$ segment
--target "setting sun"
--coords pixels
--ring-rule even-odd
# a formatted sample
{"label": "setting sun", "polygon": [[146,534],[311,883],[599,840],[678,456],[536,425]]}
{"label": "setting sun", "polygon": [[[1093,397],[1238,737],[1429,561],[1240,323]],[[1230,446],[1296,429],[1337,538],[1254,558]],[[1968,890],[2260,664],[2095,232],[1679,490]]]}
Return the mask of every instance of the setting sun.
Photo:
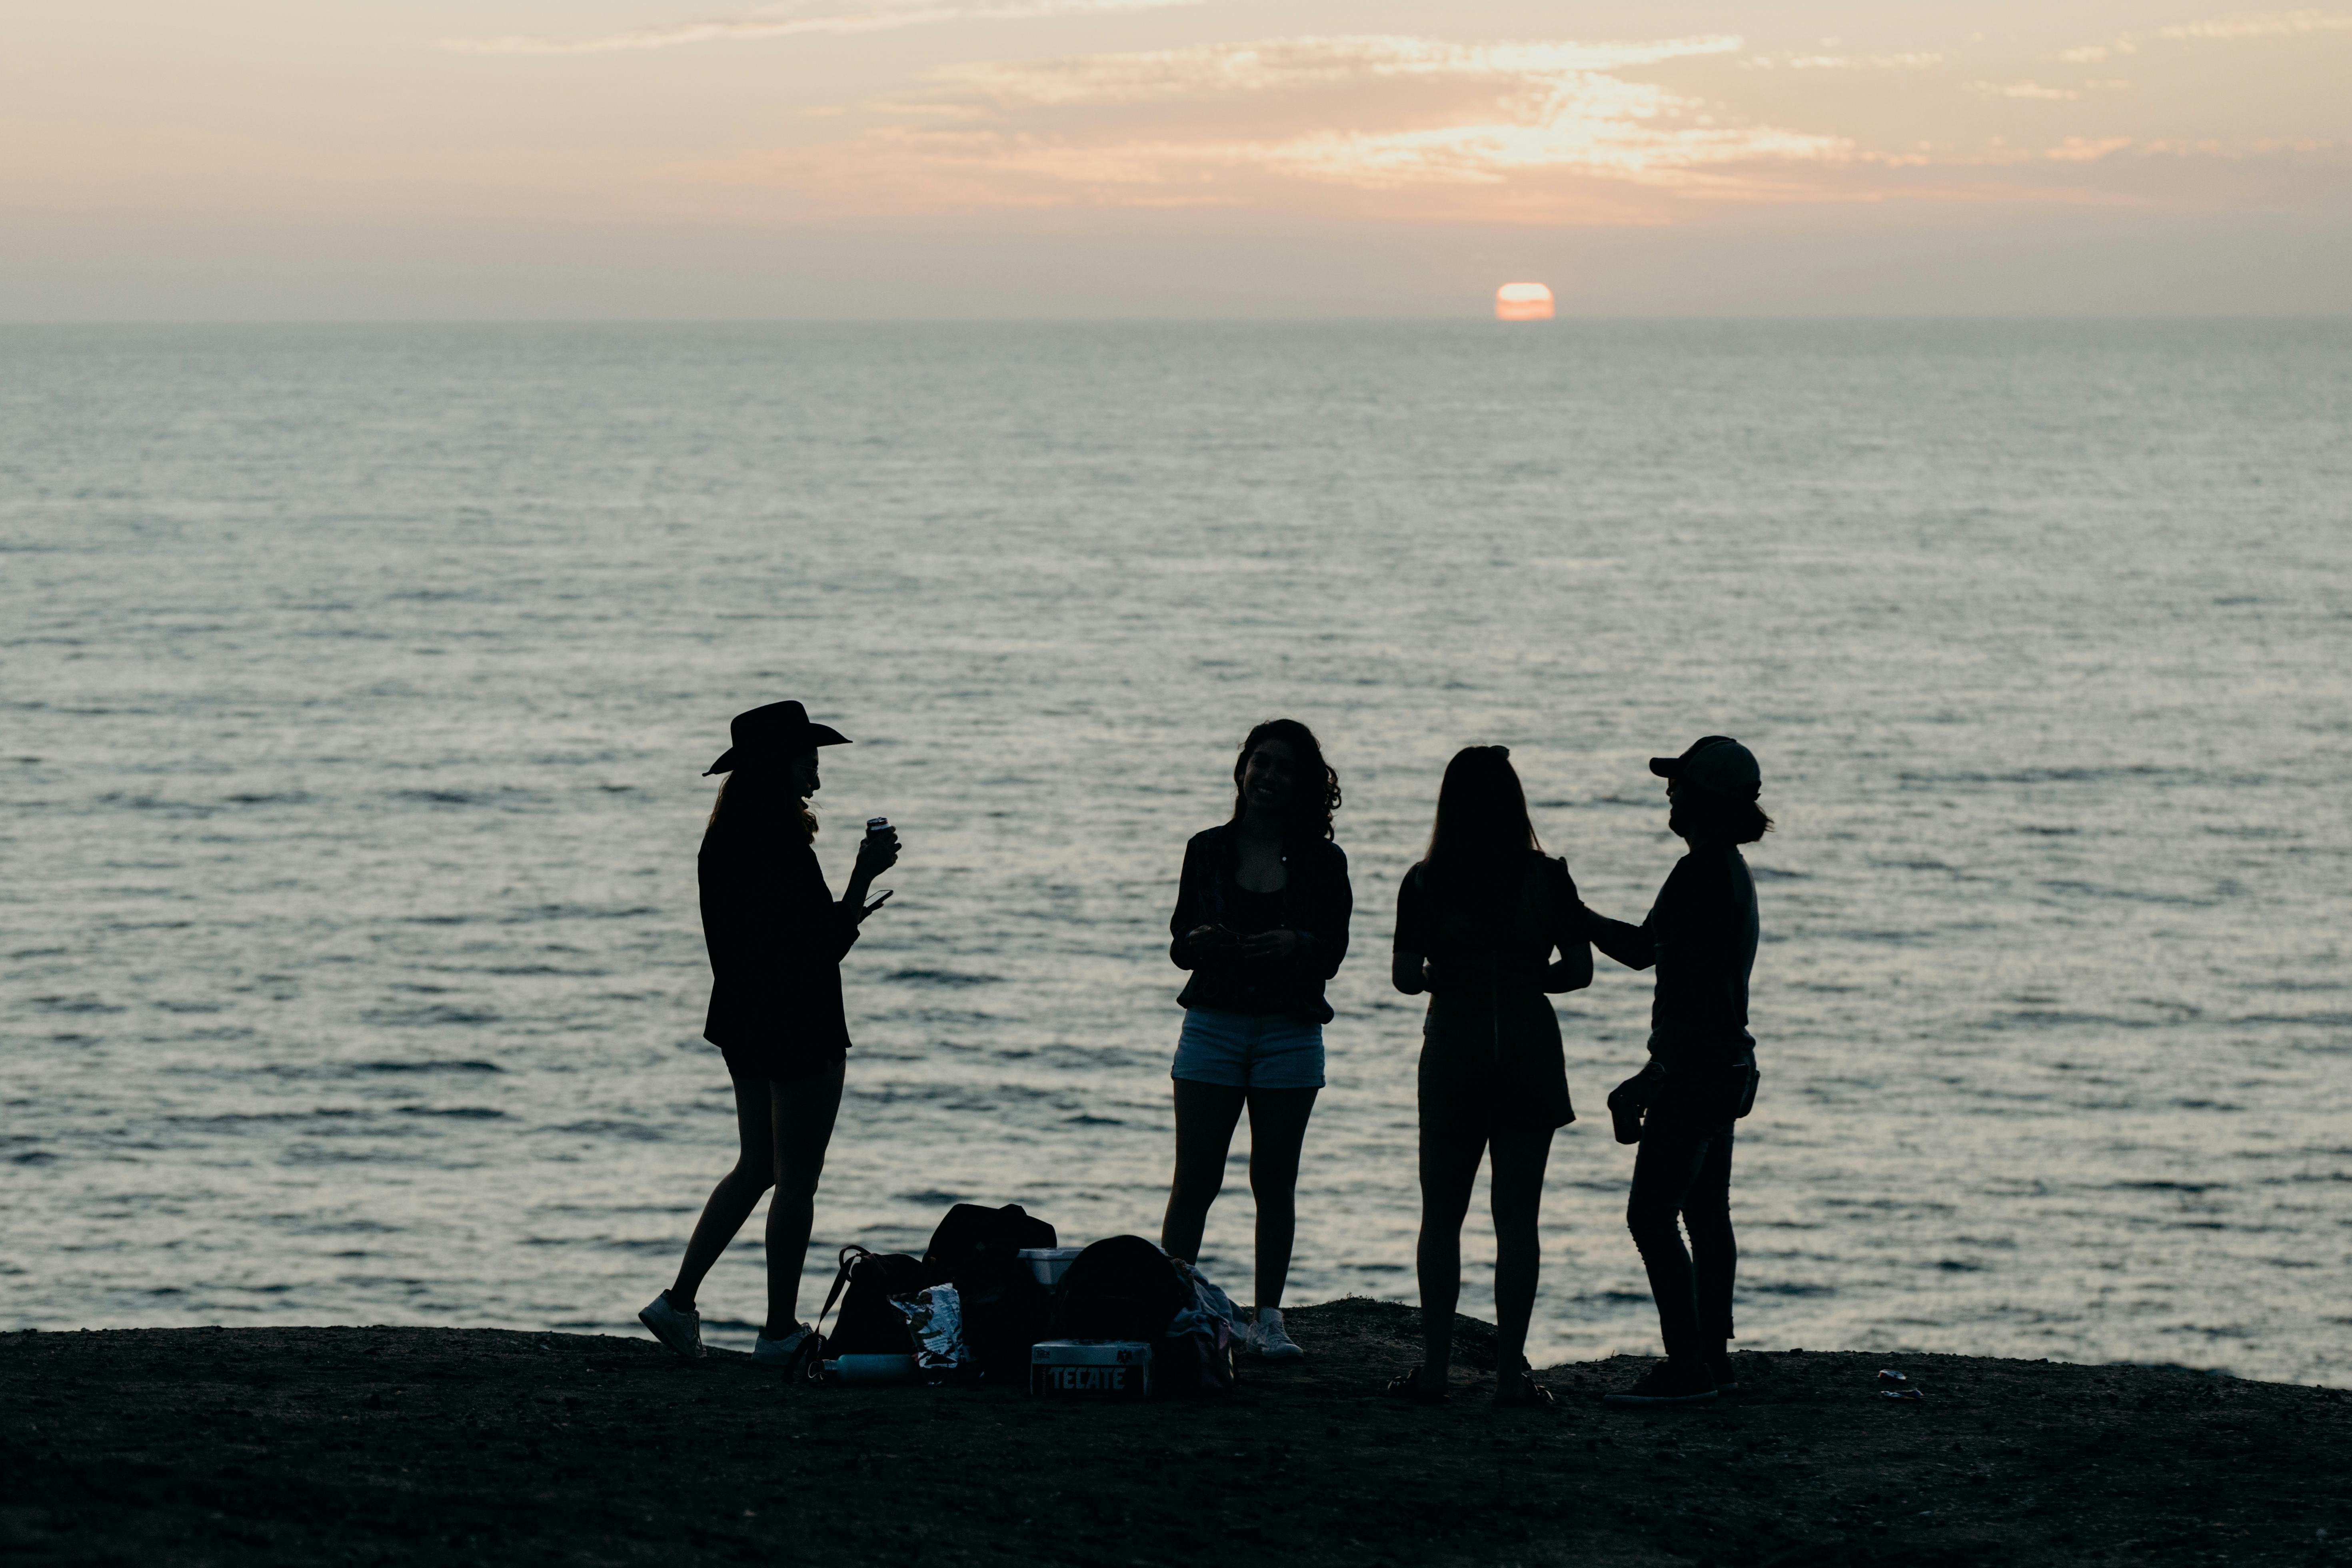
{"label": "setting sun", "polygon": [[1497,321],[1515,321],[1550,320],[1554,314],[1553,293],[1545,284],[1535,282],[1512,282],[1500,286],[1496,294],[1495,314]]}

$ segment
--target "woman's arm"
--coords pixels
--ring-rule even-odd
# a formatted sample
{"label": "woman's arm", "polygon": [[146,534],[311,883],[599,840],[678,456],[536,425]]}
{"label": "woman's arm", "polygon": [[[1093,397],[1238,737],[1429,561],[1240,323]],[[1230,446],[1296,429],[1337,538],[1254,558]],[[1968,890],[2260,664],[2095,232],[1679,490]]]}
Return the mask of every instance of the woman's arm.
{"label": "woman's arm", "polygon": [[1180,877],[1178,900],[1171,921],[1171,942],[1170,952],[1171,962],[1181,969],[1192,971],[1215,943],[1212,929],[1203,920],[1204,904],[1200,879],[1206,870],[1196,839],[1187,844]]}
{"label": "woman's arm", "polygon": [[1419,868],[1408,870],[1399,883],[1397,914],[1392,945],[1391,981],[1396,990],[1407,995],[1420,994],[1430,989],[1430,967],[1423,949],[1431,944]]}
{"label": "woman's arm", "polygon": [[1658,957],[1658,910],[1665,906],[1677,889],[1677,879],[1683,878],[1685,860],[1676,862],[1649,914],[1639,927],[1603,917],[1580,901],[1572,923],[1594,946],[1618,963],[1637,971],[1653,967]]}
{"label": "woman's arm", "polygon": [[1654,913],[1638,927],[1602,917],[1588,909],[1582,929],[1594,947],[1626,967],[1638,971],[1651,968],[1657,960],[1657,940],[1654,928]]}
{"label": "woman's arm", "polygon": [[1558,994],[1586,988],[1593,983],[1594,972],[1591,945],[1582,939],[1570,938],[1560,948],[1560,956],[1547,966],[1541,989],[1548,994]]}
{"label": "woman's arm", "polygon": [[896,864],[901,848],[894,832],[878,837],[870,833],[860,838],[852,873],[837,909],[853,931],[890,895],[868,907],[866,901],[875,878]]}
{"label": "woman's arm", "polygon": [[1345,853],[1335,845],[1327,845],[1328,865],[1318,868],[1307,918],[1311,925],[1296,930],[1295,962],[1307,973],[1326,982],[1333,977],[1346,956],[1352,908],[1352,892]]}
{"label": "woman's arm", "polygon": [[1553,945],[1560,956],[1547,966],[1542,987],[1547,994],[1559,994],[1591,985],[1594,974],[1591,942],[1584,933],[1583,921],[1588,912],[1578,897],[1564,858],[1546,860],[1547,879],[1549,884],[1550,906],[1556,924]]}
{"label": "woman's arm", "polygon": [[739,860],[730,868],[740,889],[756,899],[760,912],[753,924],[761,932],[764,963],[791,971],[838,965],[859,936],[857,905],[834,899],[812,846],[798,840],[771,841],[765,846],[743,846],[751,858]]}

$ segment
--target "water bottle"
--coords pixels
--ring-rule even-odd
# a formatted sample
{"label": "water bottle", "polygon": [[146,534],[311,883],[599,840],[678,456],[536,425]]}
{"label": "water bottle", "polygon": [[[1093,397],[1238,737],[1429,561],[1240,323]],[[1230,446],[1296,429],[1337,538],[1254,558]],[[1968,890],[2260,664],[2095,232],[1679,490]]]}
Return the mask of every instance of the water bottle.
{"label": "water bottle", "polygon": [[847,1385],[884,1385],[914,1384],[921,1380],[916,1358],[912,1355],[872,1354],[844,1355],[823,1363],[827,1379]]}

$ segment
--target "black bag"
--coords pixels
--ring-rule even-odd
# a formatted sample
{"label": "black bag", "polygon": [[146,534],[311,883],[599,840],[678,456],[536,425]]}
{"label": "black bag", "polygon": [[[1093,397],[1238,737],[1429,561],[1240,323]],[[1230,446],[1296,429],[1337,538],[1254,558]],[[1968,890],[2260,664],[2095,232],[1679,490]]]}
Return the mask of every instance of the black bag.
{"label": "black bag", "polygon": [[936,1281],[923,1261],[908,1255],[881,1255],[854,1245],[841,1248],[839,1270],[815,1325],[821,1331],[837,1299],[841,1310],[831,1338],[819,1337],[820,1355],[835,1358],[844,1354],[912,1354],[918,1350],[906,1315],[891,1303],[890,1297],[921,1289]]}
{"label": "black bag", "polygon": [[1231,1332],[1222,1319],[1187,1332],[1171,1333],[1171,1320],[1196,1303],[1192,1286],[1161,1250],[1141,1237],[1128,1235],[1096,1242],[1072,1261],[1056,1291],[1051,1337],[1087,1340],[1142,1341],[1153,1346],[1153,1390],[1160,1396],[1229,1393],[1234,1382]]}
{"label": "black bag", "polygon": [[1174,1314],[1192,1304],[1192,1291],[1167,1256],[1142,1237],[1124,1236],[1103,1239],[1086,1247],[1070,1264],[1055,1292],[1050,1338],[1156,1342],[1163,1336]]}
{"label": "black bag", "polygon": [[1734,1064],[1732,1069],[1735,1079],[1733,1116],[1735,1120],[1747,1118],[1751,1112],[1760,1080],[1760,1072],[1751,1052]]}
{"label": "black bag", "polygon": [[1230,1393],[1237,1382],[1231,1330],[1223,1319],[1213,1319],[1207,1330],[1164,1335],[1153,1342],[1153,1386],[1156,1393],[1171,1395],[1212,1395]]}
{"label": "black bag", "polygon": [[1033,1345],[1049,1336],[1053,1297],[1021,1259],[1010,1256],[975,1265],[955,1282],[971,1376],[985,1385],[1026,1386]]}
{"label": "black bag", "polygon": [[1017,1204],[993,1209],[960,1203],[951,1207],[932,1236],[922,1261],[935,1271],[934,1283],[942,1280],[958,1284],[960,1291],[965,1280],[991,1263],[1017,1261],[1014,1255],[1021,1249],[1049,1248],[1057,1246],[1056,1232],[1052,1225],[1030,1215]]}

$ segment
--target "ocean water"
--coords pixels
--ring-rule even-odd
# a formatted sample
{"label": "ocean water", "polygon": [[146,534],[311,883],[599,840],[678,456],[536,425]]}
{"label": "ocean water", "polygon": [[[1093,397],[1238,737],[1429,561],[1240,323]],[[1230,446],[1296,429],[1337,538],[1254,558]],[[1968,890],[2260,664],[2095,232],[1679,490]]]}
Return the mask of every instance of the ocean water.
{"label": "ocean water", "polygon": [[[837,882],[867,814],[902,826],[897,897],[846,963],[855,1056],[812,1248],[918,1246],[950,1201],[1024,1202],[1074,1239],[1157,1228],[1171,1152],[1167,1063],[1179,1023],[1165,931],[1183,839],[1225,815],[1232,751],[1252,721],[1286,712],[1316,726],[1341,773],[1359,911],[1304,1166],[1292,1300],[1412,1295],[1415,1008],[1384,979],[1397,878],[1419,854],[1444,760],[1465,742],[1511,745],[1544,835],[1600,910],[1637,919],[1676,853],[1645,757],[1723,731],[1759,752],[1779,830],[1754,849],[1766,932],[1753,986],[1765,1087],[1738,1148],[1742,1342],[2178,1363],[2273,1378],[2352,1384],[2352,323],[1412,324],[6,330],[0,358],[0,1327],[377,1321],[634,1331],[733,1145],[726,1077],[698,1034],[707,991],[692,862],[730,714],[793,695],[859,742],[828,757],[819,851]],[[1641,1060],[1648,980],[1606,963],[1560,1010],[1581,1121],[1557,1139],[1547,1198],[1538,1362],[1655,1345],[1601,1096]],[[756,1223],[705,1289],[715,1342],[746,1343],[761,1299]],[[1246,1137],[1209,1230],[1209,1272],[1248,1293]],[[1491,1234],[1473,1209],[1465,1310],[1489,1313]]]}

